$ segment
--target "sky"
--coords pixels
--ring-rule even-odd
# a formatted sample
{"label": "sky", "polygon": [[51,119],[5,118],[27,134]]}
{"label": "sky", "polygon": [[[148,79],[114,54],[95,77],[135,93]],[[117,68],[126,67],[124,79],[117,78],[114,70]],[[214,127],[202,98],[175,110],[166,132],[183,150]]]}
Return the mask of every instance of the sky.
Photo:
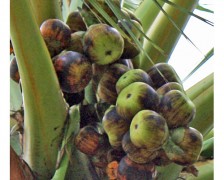
{"label": "sky", "polygon": [[[179,41],[170,58],[169,62],[175,69],[178,74],[182,80],[193,70],[195,66],[197,66],[212,47],[214,47],[214,27],[213,27],[198,19],[194,17],[191,17],[184,31],[184,32],[190,39],[198,48],[195,47],[184,37],[182,35]],[[187,89],[203,78],[208,75],[214,71],[213,66],[214,62],[214,58],[209,59],[199,70],[183,83],[185,89]],[[213,22],[214,22],[214,14],[201,11],[195,9],[194,13]],[[214,4],[209,4],[209,0],[200,0],[201,4],[208,4],[203,6],[205,7],[214,10]]]}

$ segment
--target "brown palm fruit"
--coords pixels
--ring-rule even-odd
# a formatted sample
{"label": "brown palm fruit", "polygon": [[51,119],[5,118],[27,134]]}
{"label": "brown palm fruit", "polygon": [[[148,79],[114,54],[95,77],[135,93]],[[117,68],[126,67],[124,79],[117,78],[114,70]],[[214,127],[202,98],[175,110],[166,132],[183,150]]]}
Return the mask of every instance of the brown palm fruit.
{"label": "brown palm fruit", "polygon": [[71,93],[63,92],[64,97],[65,101],[70,105],[68,106],[73,106],[73,105],[81,103],[84,99],[84,91],[80,91],[82,92],[75,93]]}
{"label": "brown palm fruit", "polygon": [[79,53],[71,51],[67,51],[67,52],[61,55],[56,57],[54,60],[54,67],[56,71],[61,88],[63,92],[71,93],[75,93],[80,92],[87,86],[90,81],[92,77],[92,68],[91,64],[87,58],[83,55]]}
{"label": "brown palm fruit", "polygon": [[63,50],[67,48],[70,44],[71,36],[71,31],[69,27],[69,26],[62,21],[58,19],[48,19],[41,24],[40,29],[41,34],[43,38],[44,39],[48,49],[51,56],[52,57],[58,54]]}
{"label": "brown palm fruit", "polygon": [[128,131],[130,124],[131,123],[127,121],[120,116],[116,111],[116,107],[113,105],[111,105],[105,113],[105,114],[102,120],[102,124],[105,131],[108,136],[111,146],[115,149],[122,149],[121,144],[122,139],[124,134]]}
{"label": "brown palm fruit", "polygon": [[95,24],[91,26],[90,26],[86,32],[84,36],[84,51],[93,63],[103,65],[112,63],[119,59],[122,53],[123,53],[124,43],[123,37],[121,35],[116,29],[106,24]]}
{"label": "brown palm fruit", "polygon": [[119,115],[128,120],[131,121],[134,116],[140,111],[144,109],[146,109],[157,110],[159,103],[160,100],[158,95],[154,89],[149,85],[145,83],[141,82],[134,82],[123,89],[119,94],[117,98],[116,104],[116,108]]}
{"label": "brown palm fruit", "polygon": [[102,145],[102,140],[103,136],[100,134],[98,132],[95,127],[89,125],[80,129],[80,130],[76,136],[74,141],[76,146],[79,151],[83,152],[83,153],[91,156],[96,155],[99,149]]}
{"label": "brown palm fruit", "polygon": [[155,180],[157,175],[157,172],[155,168],[155,165],[151,162],[144,164],[140,164],[136,163],[131,160],[126,156],[122,158],[122,159],[119,163],[117,174],[117,180]]}
{"label": "brown palm fruit", "polygon": [[79,53],[84,54],[83,45],[83,37],[85,33],[85,31],[78,31],[76,32],[71,34],[71,40],[70,44],[68,48],[65,49],[68,51],[74,51]]}
{"label": "brown palm fruit", "polygon": [[187,97],[187,95],[182,92],[178,90],[172,90],[168,92],[161,98],[160,108],[160,112],[166,120],[169,128],[174,128],[182,126],[187,126],[192,120],[195,116],[196,112],[196,108],[192,101]]}
{"label": "brown palm fruit", "polygon": [[[131,59],[137,56],[140,52],[140,50],[134,41],[126,30],[120,20],[118,23],[118,24],[121,29],[130,37],[130,40],[129,40],[126,38],[124,38],[124,48],[123,52],[121,56],[121,58],[129,58]],[[131,31],[139,41],[142,41],[142,35],[139,31],[139,29],[143,32],[142,26],[136,21],[134,20],[130,20],[130,22],[126,20],[123,20],[124,23],[128,26]]]}
{"label": "brown palm fruit", "polygon": [[116,84],[116,90],[118,94],[123,90],[121,89],[123,89],[129,85],[134,82],[143,82],[151,86],[153,85],[152,81],[149,75],[144,71],[140,69],[132,69],[128,71],[122,75],[119,79]]}
{"label": "brown palm fruit", "polygon": [[154,111],[150,110],[142,110],[136,114],[132,120],[130,127],[130,138],[133,144],[138,147],[143,148],[145,148],[151,151],[154,151],[160,149],[165,142],[167,141],[169,134],[169,130],[165,119],[160,115]]}
{"label": "brown palm fruit", "polygon": [[10,55],[15,53],[14,52],[13,46],[11,40],[10,41]]}
{"label": "brown palm fruit", "polygon": [[182,127],[174,129],[170,132],[170,138],[167,142],[163,147],[168,158],[175,163],[186,166],[195,163],[198,159],[199,158],[202,147],[203,142],[203,138],[201,133],[195,129],[190,127]]}
{"label": "brown palm fruit", "polygon": [[127,131],[123,137],[122,142],[122,147],[123,149],[126,153],[129,158],[130,159],[136,163],[140,164],[144,164],[149,162],[156,158],[157,154],[157,151],[151,151],[145,148],[140,148],[136,146],[131,142],[130,135],[130,131]]}
{"label": "brown palm fruit", "polygon": [[66,22],[66,23],[70,28],[72,33],[79,31],[86,31],[87,29],[87,28],[83,20],[81,14],[80,16],[79,10],[76,10],[72,12],[68,15]]}
{"label": "brown palm fruit", "polygon": [[176,82],[182,85],[182,83],[179,77],[176,72],[172,66],[166,63],[158,63],[156,64],[150,68],[148,72],[147,72],[151,78],[154,84],[155,89],[157,89],[163,85],[169,82]]}
{"label": "brown palm fruit", "polygon": [[10,77],[14,82],[19,83],[20,79],[20,76],[18,66],[16,59],[16,57],[13,57],[13,58],[10,63]]}
{"label": "brown palm fruit", "polygon": [[126,66],[122,64],[112,64],[106,71],[102,76],[99,82],[97,90],[97,95],[99,98],[100,99],[110,104],[115,104],[118,95],[116,91],[116,84],[118,80],[123,74],[129,70],[130,69]]}
{"label": "brown palm fruit", "polygon": [[172,90],[178,90],[184,93],[185,93],[185,92],[182,85],[176,82],[169,82],[163,85],[159,88],[157,89],[157,93],[161,96],[165,95],[166,93]]}

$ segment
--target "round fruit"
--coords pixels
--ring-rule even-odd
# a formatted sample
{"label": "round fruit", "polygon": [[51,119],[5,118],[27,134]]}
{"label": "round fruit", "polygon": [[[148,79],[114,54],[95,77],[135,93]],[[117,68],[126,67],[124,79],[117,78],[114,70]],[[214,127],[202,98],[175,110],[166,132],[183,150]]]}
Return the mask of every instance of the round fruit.
{"label": "round fruit", "polygon": [[148,73],[152,80],[154,84],[154,87],[157,89],[163,85],[169,82],[176,82],[180,84],[182,84],[182,83],[179,77],[176,72],[172,66],[166,63],[160,63],[156,64],[152,67],[150,69],[148,72]]}
{"label": "round fruit", "polygon": [[155,166],[154,164],[150,162],[145,164],[138,164],[132,161],[126,156],[122,158],[122,159],[119,163],[117,174],[117,179],[122,180],[155,180],[157,172],[156,171]]}
{"label": "round fruit", "polygon": [[85,33],[85,31],[78,31],[76,32],[71,34],[71,41],[69,47],[65,50],[69,51],[73,51],[78,52],[82,54],[84,53],[83,46],[83,37]]}
{"label": "round fruit", "polygon": [[122,75],[119,79],[116,84],[116,89],[118,94],[120,93],[122,89],[123,89],[129,85],[134,82],[143,82],[150,85],[151,87],[152,85],[152,81],[148,74],[144,71],[140,69],[132,69]]}
{"label": "round fruit", "polygon": [[162,96],[166,94],[168,92],[172,90],[178,90],[184,93],[185,93],[184,89],[183,89],[182,85],[176,82],[169,82],[165,84],[164,85],[157,89],[157,93]]}
{"label": "round fruit", "polygon": [[132,120],[136,113],[144,109],[158,110],[157,109],[157,108],[159,104],[159,97],[155,90],[152,87],[145,83],[141,82],[134,82],[123,89],[119,94],[116,102],[116,106],[118,114],[122,116],[124,118],[130,121]]}
{"label": "round fruit", "polygon": [[115,104],[117,99],[118,93],[117,95],[116,88],[116,84],[118,80],[123,74],[129,70],[130,69],[126,66],[122,64],[115,63],[108,67],[108,68],[102,76],[99,82],[97,90],[97,94],[100,99],[110,104]]}
{"label": "round fruit", "polygon": [[170,160],[180,165],[185,165],[183,166],[194,164],[198,159],[202,148],[203,138],[201,133],[195,129],[190,127],[180,127],[170,131],[170,135],[171,139],[164,145],[164,149],[167,156]]}
{"label": "round fruit", "polygon": [[131,123],[130,128],[130,138],[133,144],[138,147],[143,148],[145,148],[151,151],[157,150],[157,149],[161,148],[164,143],[165,143],[169,135],[169,132],[167,124],[165,119],[160,115],[154,111],[148,110],[142,110],[135,115]]}
{"label": "round fruit", "polygon": [[183,126],[187,126],[191,120],[195,117],[196,109],[195,105],[193,103],[187,96],[187,95],[182,92],[178,90],[172,90],[168,92],[161,98],[160,109],[160,111],[163,116],[166,120],[169,127],[169,128],[173,128]]}
{"label": "round fruit", "polygon": [[104,116],[102,120],[102,124],[104,129],[108,136],[109,140],[110,143],[113,148],[117,149],[121,149],[121,143],[123,136],[128,130],[129,129],[130,123],[121,117],[116,111],[116,108],[113,104],[112,107],[111,105],[107,111],[106,111]]}
{"label": "round fruit", "polygon": [[95,63],[103,65],[112,63],[119,59],[122,53],[123,53],[124,43],[123,37],[120,34],[116,29],[106,24],[94,24],[96,25],[91,25],[88,29],[84,37],[84,50],[93,63]]}
{"label": "round fruit", "polygon": [[141,164],[147,163],[153,160],[157,155],[157,151],[151,151],[145,148],[140,148],[136,146],[131,142],[130,135],[130,131],[127,131],[123,137],[122,142],[122,147],[123,149],[126,153],[129,158],[130,159],[135,162]]}
{"label": "round fruit", "polygon": [[62,91],[69,93],[74,93],[81,92],[88,84],[92,77],[92,68],[91,64],[87,58],[83,55],[79,53],[71,51],[67,51],[69,52],[64,53],[61,55],[57,56],[54,60],[54,65],[59,81]]}
{"label": "round fruit", "polygon": [[62,21],[58,19],[48,19],[41,24],[40,29],[42,36],[44,39],[50,53],[51,57],[52,57],[60,53],[61,51],[69,46],[71,38],[71,31],[68,25],[66,24]]}
{"label": "round fruit", "polygon": [[96,129],[92,126],[86,126],[82,128],[81,128],[78,134],[76,135],[75,140],[75,144],[78,149],[82,152],[88,155],[93,155],[97,154],[97,152],[101,145],[100,141],[102,141],[99,139],[102,139],[102,135],[98,133]]}
{"label": "round fruit", "polygon": [[72,12],[68,15],[66,23],[70,28],[72,33],[79,31],[86,31],[87,29],[85,24],[79,12],[79,10],[76,10]]}

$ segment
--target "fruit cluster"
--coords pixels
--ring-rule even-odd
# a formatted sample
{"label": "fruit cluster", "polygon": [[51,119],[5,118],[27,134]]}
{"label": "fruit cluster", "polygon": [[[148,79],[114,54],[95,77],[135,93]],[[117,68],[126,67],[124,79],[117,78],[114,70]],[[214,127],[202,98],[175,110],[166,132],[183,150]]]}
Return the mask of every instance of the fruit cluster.
{"label": "fruit cluster", "polygon": [[[195,129],[188,126],[194,117],[196,112],[194,104],[187,96],[184,90],[180,79],[174,69],[168,63],[162,63],[156,64],[147,72],[133,67],[132,61],[140,52],[134,41],[130,37],[129,39],[122,36],[117,29],[108,25],[99,13],[97,19],[92,12],[94,9],[86,0],[81,10],[73,12],[68,16],[66,23],[56,19],[49,19],[43,22],[40,27],[40,31],[46,44],[54,66],[62,92],[66,101],[69,105],[78,104],[84,100],[84,90],[91,81],[92,88],[97,100],[97,105],[94,110],[98,113],[96,117],[95,123],[83,123],[79,132],[75,138],[74,143],[79,150],[90,157],[99,174],[107,172],[110,179],[146,179],[144,178],[153,179],[157,176],[155,166],[164,166],[172,162],[185,166],[190,165],[197,161],[202,145],[202,135]],[[108,12],[117,24],[124,32],[128,36],[130,36],[123,26],[123,22],[128,26],[137,39],[141,41],[142,36],[138,29],[142,30],[141,23],[135,16],[128,11],[121,9],[126,19],[122,21],[117,19],[104,1],[99,1],[104,10]],[[15,57],[11,62],[10,71],[11,78],[18,83],[20,79]],[[81,121],[88,121],[89,116],[85,116]],[[116,0],[115,3],[120,8],[119,4]],[[92,10],[88,10],[91,6]]]}

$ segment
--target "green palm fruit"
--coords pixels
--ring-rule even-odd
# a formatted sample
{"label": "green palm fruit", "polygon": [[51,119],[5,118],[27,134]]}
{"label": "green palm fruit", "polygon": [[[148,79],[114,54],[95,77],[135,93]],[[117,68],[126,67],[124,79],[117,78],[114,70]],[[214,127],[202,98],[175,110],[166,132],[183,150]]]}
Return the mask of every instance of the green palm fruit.
{"label": "green palm fruit", "polygon": [[159,97],[155,90],[149,85],[145,83],[141,82],[134,82],[123,89],[119,94],[117,98],[116,105],[117,111],[119,115],[128,120],[131,121],[134,116],[140,111],[144,109],[158,110],[157,109],[159,104]]}
{"label": "green palm fruit", "polygon": [[123,52],[124,45],[124,41],[123,38],[119,32],[114,28],[106,24],[96,24],[89,27],[84,36],[84,51],[88,56],[92,62],[98,64],[103,65],[112,63],[119,59]]}
{"label": "green palm fruit", "polygon": [[92,77],[92,68],[91,64],[87,58],[83,55],[79,53],[71,51],[68,51],[58,56],[53,60],[55,69],[58,77],[61,88],[63,92],[71,93],[75,93],[80,92],[87,86],[90,81]]}
{"label": "green palm fruit", "polygon": [[142,110],[135,115],[131,123],[130,128],[130,138],[133,144],[136,146],[141,148],[145,148],[151,151],[153,151],[157,150],[162,147],[162,146],[166,141],[168,138],[169,134],[169,130],[165,119],[159,114],[154,111],[150,110]]}
{"label": "green palm fruit", "polygon": [[[140,53],[140,50],[132,39],[130,42],[128,39],[124,38],[124,47],[123,54],[122,52],[121,58],[129,58],[131,59],[135,57]],[[127,25],[138,40],[141,41],[142,39],[142,35],[136,27],[137,27],[142,31],[143,31],[142,27],[140,23],[134,20],[130,20],[130,22],[126,20],[123,20],[123,22]],[[126,34],[131,37],[121,22],[120,20],[118,23],[119,26],[125,33]]]}
{"label": "green palm fruit", "polygon": [[20,76],[18,66],[16,59],[16,57],[13,57],[13,58],[10,63],[10,77],[14,82],[19,83],[20,79]]}
{"label": "green palm fruit", "polygon": [[144,164],[140,164],[136,163],[131,160],[126,156],[124,156],[119,163],[117,173],[117,179],[122,180],[155,180],[156,178],[157,172],[154,164],[151,162]]}
{"label": "green palm fruit", "polygon": [[94,155],[96,155],[100,147],[101,146],[102,146],[101,142],[103,137],[101,136],[103,135],[99,134],[95,127],[89,125],[80,129],[80,130],[76,136],[74,142],[77,148],[78,149],[85,154],[93,156]]}
{"label": "green palm fruit", "polygon": [[173,128],[183,126],[187,126],[192,120],[195,116],[196,110],[196,108],[192,101],[187,97],[187,95],[182,92],[178,90],[171,90],[165,94],[161,99],[160,107],[160,111],[163,116],[166,120],[169,128]]}
{"label": "green palm fruit", "polygon": [[105,131],[108,136],[111,146],[115,149],[121,149],[121,142],[124,134],[128,131],[130,124],[131,123],[127,121],[120,116],[116,111],[116,107],[113,105],[111,105],[105,113],[105,114],[102,120],[102,124]]}
{"label": "green palm fruit", "polygon": [[194,163],[198,160],[202,148],[203,138],[203,137],[201,133],[195,129],[190,127],[179,127],[181,128],[177,128],[170,131],[170,138],[167,142],[163,147],[168,158],[175,163],[186,166],[186,165],[190,165]]}
{"label": "green palm fruit", "polygon": [[140,148],[136,146],[131,142],[130,135],[130,131],[127,131],[123,137],[122,142],[122,147],[123,149],[126,153],[129,159],[136,163],[141,164],[147,163],[153,160],[157,155],[157,151],[151,151],[145,148]]}
{"label": "green palm fruit", "polygon": [[154,87],[157,89],[163,85],[169,82],[176,82],[180,84],[182,84],[182,83],[179,77],[176,72],[172,66],[166,63],[158,63],[156,64],[150,68],[148,72],[147,72],[151,78],[154,84]]}
{"label": "green palm fruit", "polygon": [[64,98],[67,103],[68,103],[70,107],[76,104],[77,104],[81,103],[84,99],[84,91],[80,91],[82,92],[75,93],[71,93],[63,92]]}
{"label": "green palm fruit", "polygon": [[51,56],[52,57],[58,54],[63,50],[67,48],[70,44],[71,36],[71,31],[68,25],[66,24],[62,21],[58,19],[50,19],[46,20],[41,24],[40,29],[41,34],[44,39],[47,46],[50,54]]}
{"label": "green palm fruit", "polygon": [[71,34],[71,40],[70,44],[68,48],[65,49],[68,51],[74,51],[79,53],[84,54],[83,39],[85,32],[86,31],[78,31]]}
{"label": "green palm fruit", "polygon": [[99,82],[97,90],[97,95],[99,98],[100,99],[110,104],[115,104],[118,95],[116,91],[116,83],[118,80],[122,75],[123,74],[129,70],[130,69],[126,66],[125,65],[116,63],[117,64],[112,64],[105,72],[102,76]]}
{"label": "green palm fruit", "polygon": [[163,85],[159,88],[157,89],[157,93],[161,96],[165,95],[166,93],[172,90],[178,90],[184,93],[185,93],[185,92],[182,85],[176,82],[169,82]]}
{"label": "green palm fruit", "polygon": [[81,14],[80,16],[79,10],[76,10],[72,12],[68,15],[66,22],[66,23],[70,28],[72,33],[79,31],[86,31],[87,29],[87,28],[83,20]]}
{"label": "green palm fruit", "polygon": [[118,94],[120,93],[122,89],[123,89],[129,85],[134,82],[143,82],[150,85],[151,87],[152,85],[152,81],[149,75],[144,71],[140,69],[132,69],[122,75],[119,79],[116,84],[116,89]]}

